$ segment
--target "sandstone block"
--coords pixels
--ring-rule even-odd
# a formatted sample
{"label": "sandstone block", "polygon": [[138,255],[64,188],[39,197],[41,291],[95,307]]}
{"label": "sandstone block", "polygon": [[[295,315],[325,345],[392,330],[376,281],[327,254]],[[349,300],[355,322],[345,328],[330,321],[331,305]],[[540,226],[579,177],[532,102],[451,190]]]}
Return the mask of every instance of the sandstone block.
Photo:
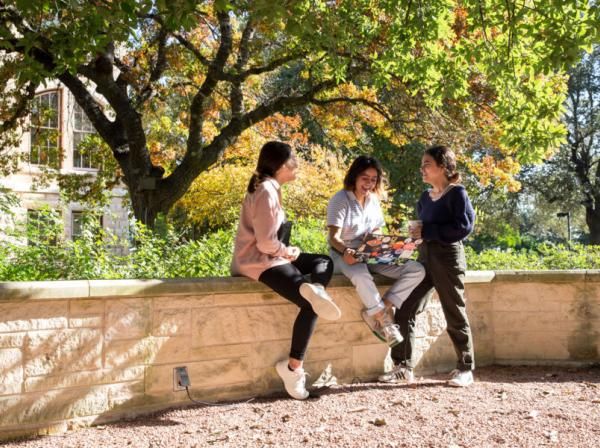
{"label": "sandstone block", "polygon": [[204,295],[198,294],[199,295],[181,296],[166,296],[156,297],[152,299],[152,305],[154,310],[173,309],[171,308],[180,309],[187,309],[205,306],[215,306],[215,295],[211,294]]}
{"label": "sandstone block", "polygon": [[84,371],[72,373],[66,373],[56,376],[42,376],[26,378],[24,385],[25,392],[33,392],[86,386],[133,381],[143,382],[144,378],[144,366],[135,366],[115,369],[105,369],[90,371]]}
{"label": "sandstone block", "polygon": [[371,377],[383,373],[385,360],[389,350],[388,346],[382,342],[378,344],[358,345],[352,347],[352,364],[354,375],[361,377]]}
{"label": "sandstone block", "polygon": [[554,304],[563,300],[571,300],[570,298],[575,297],[579,294],[582,287],[571,284],[551,283],[547,284],[543,283],[517,283],[501,282],[495,285],[494,292],[494,311],[533,311],[545,310],[550,311]]}
{"label": "sandstone block", "polygon": [[112,301],[108,301],[106,307],[106,320],[105,335],[107,339],[125,339],[145,336],[149,334],[151,323],[150,307],[151,303],[151,299],[119,299]]}
{"label": "sandstone block", "polygon": [[107,387],[107,397],[109,409],[113,410],[118,407],[121,408],[128,408],[145,403],[144,402],[144,387],[143,374],[142,379],[138,381],[111,385]]}
{"label": "sandstone block", "polygon": [[77,299],[69,301],[69,316],[104,315],[105,307],[105,301],[101,299]]}
{"label": "sandstone block", "polygon": [[559,322],[555,313],[549,313],[540,311],[536,312],[515,312],[497,311],[494,315],[494,327],[496,331],[513,331],[517,329],[521,329],[530,332],[556,332],[559,326]]}
{"label": "sandstone block", "polygon": [[102,334],[101,330],[81,329],[80,330],[42,331],[28,333],[24,346],[25,360],[25,376],[54,375],[64,372],[69,372],[81,370],[89,370],[101,368],[102,344]]}
{"label": "sandstone block", "polygon": [[[540,360],[544,359],[548,344],[553,338],[546,332],[512,331],[502,331],[496,330],[495,335],[496,344],[495,347],[496,360]],[[556,336],[559,336],[559,332],[555,332]]]}
{"label": "sandstone block", "polygon": [[78,317],[69,317],[69,328],[99,328],[103,327],[103,316],[82,316]]}
{"label": "sandstone block", "polygon": [[104,364],[105,368],[114,369],[119,369],[148,364],[160,364],[166,362],[178,362],[188,360],[190,355],[190,345],[188,337],[147,337],[142,339],[120,340],[105,341],[105,352]]}
{"label": "sandstone block", "polygon": [[0,376],[1,380],[0,385],[0,395],[16,394],[21,392],[23,379],[23,372],[22,353],[20,349],[14,348],[9,348],[7,349],[0,349]]}
{"label": "sandstone block", "polygon": [[276,293],[269,289],[270,290],[264,292],[248,293],[241,295],[237,294],[218,294],[214,296],[214,305],[220,307],[256,306],[274,306],[291,303]]}
{"label": "sandstone block", "polygon": [[0,303],[0,333],[16,332],[34,330],[57,329],[67,327],[68,301],[44,301],[43,304],[39,302],[4,302]]}
{"label": "sandstone block", "polygon": [[84,416],[100,414],[108,409],[107,391],[103,387],[88,389],[57,390],[40,393],[15,396],[0,397],[0,409],[4,410],[0,415],[0,426],[5,426],[21,424],[34,424],[50,422]]}
{"label": "sandstone block", "polygon": [[[188,371],[193,391],[196,387],[200,388],[217,387],[231,384],[242,383],[250,383],[252,379],[247,358],[240,358],[238,359],[216,360],[201,362],[184,363],[188,367]],[[168,364],[170,365],[149,366],[146,371],[145,387],[146,393],[151,394],[158,392],[171,391],[173,382],[173,368],[180,364]]]}
{"label": "sandstone block", "polygon": [[24,331],[20,333],[12,333],[0,334],[0,348],[18,348],[23,346],[26,334]]}
{"label": "sandstone block", "polygon": [[200,361],[216,359],[238,358],[240,357],[251,356],[254,346],[262,344],[236,344],[201,347],[193,347],[193,340],[190,351],[190,361]]}
{"label": "sandstone block", "polygon": [[291,304],[282,304],[280,305],[240,307],[236,308],[228,307],[200,308],[192,310],[192,339],[195,346],[204,346],[228,344],[235,344],[286,338],[290,338],[292,326],[298,312],[298,308]]}
{"label": "sandstone block", "polygon": [[152,334],[156,336],[165,336],[190,334],[191,328],[191,314],[189,309],[173,308],[169,308],[165,309],[161,309],[154,312],[153,329]]}
{"label": "sandstone block", "polygon": [[[333,361],[321,360],[307,360],[304,366],[305,370],[310,373],[310,380],[306,384],[312,384],[322,378],[331,380],[334,376],[337,383],[340,384],[350,382],[357,376],[353,368],[352,360],[348,358],[344,359],[338,359]],[[279,379],[280,388],[283,389],[283,383]]]}
{"label": "sandstone block", "polygon": [[[290,339],[260,342],[254,344],[250,344],[250,350],[249,361],[254,374],[256,374],[257,370],[263,368],[274,369],[274,365],[279,361],[288,358],[291,344],[291,334],[290,335]],[[314,337],[310,343],[307,355],[307,358],[311,356],[312,352],[316,349],[313,343]],[[253,379],[257,380],[256,375]]]}
{"label": "sandstone block", "polygon": [[318,347],[324,347],[338,345],[346,346],[356,344],[368,344],[378,340],[371,332],[368,326],[362,322],[331,323],[319,324],[311,340],[311,348]]}

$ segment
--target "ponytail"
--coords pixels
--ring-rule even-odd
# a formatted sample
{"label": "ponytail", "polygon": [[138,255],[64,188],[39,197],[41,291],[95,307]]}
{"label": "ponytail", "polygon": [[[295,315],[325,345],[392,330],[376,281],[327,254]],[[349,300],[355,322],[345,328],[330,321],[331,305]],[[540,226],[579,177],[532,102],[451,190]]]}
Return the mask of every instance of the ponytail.
{"label": "ponytail", "polygon": [[259,173],[258,171],[254,171],[250,179],[249,183],[247,187],[247,192],[250,193],[254,193],[260,184],[268,177],[270,177],[263,173]]}

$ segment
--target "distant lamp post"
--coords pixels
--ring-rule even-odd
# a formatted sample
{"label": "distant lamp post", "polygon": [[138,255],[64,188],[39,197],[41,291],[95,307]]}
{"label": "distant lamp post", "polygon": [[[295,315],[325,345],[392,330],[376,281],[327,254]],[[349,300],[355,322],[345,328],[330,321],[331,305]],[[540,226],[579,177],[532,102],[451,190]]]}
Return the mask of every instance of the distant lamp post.
{"label": "distant lamp post", "polygon": [[570,242],[571,238],[571,234],[570,217],[570,212],[566,211],[568,212],[558,212],[556,216],[560,218],[565,217],[567,218],[567,222],[568,238],[567,240]]}

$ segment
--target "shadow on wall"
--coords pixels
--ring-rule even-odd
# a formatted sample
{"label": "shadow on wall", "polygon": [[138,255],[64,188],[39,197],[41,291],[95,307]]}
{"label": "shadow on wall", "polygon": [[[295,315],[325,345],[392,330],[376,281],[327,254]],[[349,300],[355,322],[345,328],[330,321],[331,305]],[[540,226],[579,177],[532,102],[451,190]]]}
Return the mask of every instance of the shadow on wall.
{"label": "shadow on wall", "polygon": [[[0,434],[32,432],[39,427],[61,432],[71,426],[101,423],[188,402],[185,392],[173,392],[173,367],[188,366],[194,399],[206,401],[240,399],[284,390],[273,365],[288,355],[291,330],[298,309],[259,284],[243,279],[203,279],[173,282],[147,281],[88,282],[88,298],[72,298],[73,291],[66,287],[67,297],[60,300],[56,286],[48,299],[39,295],[24,301],[0,294]],[[335,377],[339,383],[349,383],[356,379],[372,380],[382,372],[388,348],[374,337],[360,317],[361,304],[352,286],[345,279],[334,278],[331,293],[344,312],[339,322],[320,321],[310,346],[306,366],[313,379],[331,380]],[[521,317],[525,313],[513,312],[506,300],[513,298],[518,307],[541,285],[530,282],[529,290],[518,284],[514,290],[507,281],[500,299],[492,297],[495,286],[482,282],[467,285],[468,309],[474,337],[478,366],[493,363],[495,359],[495,305],[502,302],[504,317]],[[453,370],[456,356],[447,335],[439,301],[433,299],[418,319],[417,353],[421,353],[417,367],[417,375]],[[594,289],[573,298],[552,298],[556,305],[571,307],[567,317],[575,322],[573,331],[562,335],[596,335],[584,350],[579,344],[571,357],[597,356],[597,312],[600,306]],[[513,347],[505,343],[502,360],[511,360]],[[522,328],[513,328],[507,319],[505,325],[518,336]],[[553,291],[554,285],[547,283],[545,291]],[[523,291],[517,298],[514,291]],[[554,337],[538,330],[545,337]]]}

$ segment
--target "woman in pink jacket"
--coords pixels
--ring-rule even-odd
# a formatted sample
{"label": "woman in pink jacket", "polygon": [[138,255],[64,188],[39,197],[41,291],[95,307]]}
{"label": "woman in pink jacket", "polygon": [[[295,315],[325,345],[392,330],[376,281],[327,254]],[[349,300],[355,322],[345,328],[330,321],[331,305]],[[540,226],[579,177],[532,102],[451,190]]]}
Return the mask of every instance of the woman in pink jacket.
{"label": "woman in pink jacket", "polygon": [[[256,169],[249,183],[242,206],[239,225],[236,237],[231,269],[232,275],[243,275],[262,282],[288,300],[297,305],[300,309],[294,324],[289,359],[278,362],[275,367],[289,395],[296,399],[306,399],[309,394],[305,386],[305,373],[303,369],[303,360],[318,316],[328,320],[337,320],[342,313],[325,290],[332,276],[333,264],[329,256],[301,253],[298,247],[286,245],[279,236],[286,227],[284,211],[281,204],[281,185],[295,180],[298,167],[297,160],[290,146],[281,142],[268,142],[261,149]],[[310,283],[304,278],[305,274],[310,274]]]}

